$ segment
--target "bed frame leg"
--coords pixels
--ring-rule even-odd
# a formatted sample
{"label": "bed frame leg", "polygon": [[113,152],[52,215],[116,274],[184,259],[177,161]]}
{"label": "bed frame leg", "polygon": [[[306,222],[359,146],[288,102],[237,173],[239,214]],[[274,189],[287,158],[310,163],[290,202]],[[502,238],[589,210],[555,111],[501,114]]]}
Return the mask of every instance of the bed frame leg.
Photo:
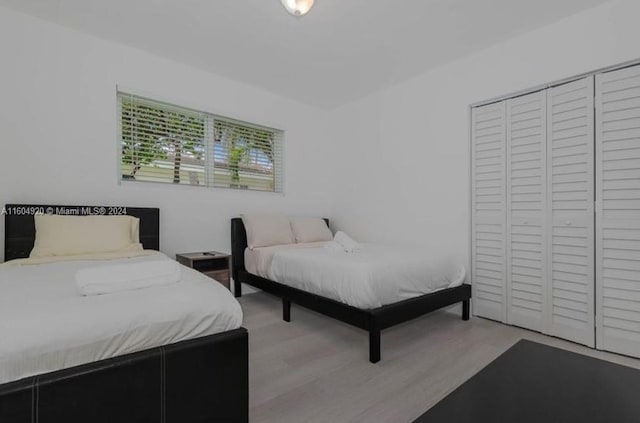
{"label": "bed frame leg", "polygon": [[381,343],[380,330],[369,330],[369,346],[370,362],[375,363],[379,362],[381,358]]}
{"label": "bed frame leg", "polygon": [[291,321],[291,301],[283,298],[282,300],[283,312],[283,320],[287,322]]}
{"label": "bed frame leg", "polygon": [[237,299],[238,298],[242,296],[242,286],[241,282],[235,279],[234,280],[234,295]]}
{"label": "bed frame leg", "polygon": [[462,301],[462,320],[467,321],[469,320],[470,316],[470,300],[467,299]]}

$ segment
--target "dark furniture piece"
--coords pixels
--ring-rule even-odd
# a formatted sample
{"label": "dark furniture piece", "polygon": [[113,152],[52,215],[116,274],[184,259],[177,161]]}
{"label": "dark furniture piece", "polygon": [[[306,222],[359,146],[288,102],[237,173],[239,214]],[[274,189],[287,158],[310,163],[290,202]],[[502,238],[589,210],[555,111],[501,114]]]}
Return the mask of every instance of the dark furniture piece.
{"label": "dark furniture piece", "polygon": [[176,260],[181,264],[199,271],[208,276],[218,281],[228,289],[230,289],[230,255],[223,253],[213,251],[209,252],[183,253],[176,254]]}
{"label": "dark furniture piece", "polygon": [[[119,422],[123,423],[154,422],[162,423],[201,422],[248,422],[248,335],[245,328],[225,332],[95,362],[80,366],[31,377],[0,385],[0,423],[36,422],[97,423]],[[159,209],[153,208],[29,205],[6,205],[5,210],[5,258],[10,259],[27,257],[33,245],[35,233],[33,211],[78,215],[101,214],[129,214],[140,218],[140,238],[146,249],[159,249]]]}
{"label": "dark furniture piece", "polygon": [[[244,263],[244,252],[247,247],[246,231],[241,218],[232,218],[231,223],[232,267],[232,275],[234,282],[234,292],[237,297],[241,296],[241,283],[245,283],[282,298],[283,319],[289,323],[291,302],[365,330],[369,332],[369,359],[373,364],[381,360],[381,331],[385,329],[455,303],[462,302],[462,320],[468,320],[471,294],[471,285],[465,284],[458,287],[445,289],[428,294],[387,305],[374,309],[361,309],[324,297],[320,296],[267,279],[247,272]],[[325,220],[329,226],[329,221]]]}
{"label": "dark furniture piece", "polygon": [[235,330],[113,358],[0,385],[0,422],[5,423],[113,423],[117,423],[248,422],[248,365],[247,330],[241,328]]}
{"label": "dark furniture piece", "polygon": [[630,423],[640,421],[640,403],[637,396],[640,391],[640,370],[631,368],[529,341],[523,339],[417,419],[413,423],[509,423],[513,422],[524,423],[558,422],[567,423]]}

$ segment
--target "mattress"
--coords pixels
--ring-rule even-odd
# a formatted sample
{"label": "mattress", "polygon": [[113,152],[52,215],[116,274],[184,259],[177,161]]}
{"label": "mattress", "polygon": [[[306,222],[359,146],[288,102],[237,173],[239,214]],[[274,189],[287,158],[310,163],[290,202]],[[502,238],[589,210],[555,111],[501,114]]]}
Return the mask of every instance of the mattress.
{"label": "mattress", "polygon": [[166,255],[156,252],[145,256],[110,260],[62,261],[42,264],[5,266],[0,267],[0,384],[96,361],[239,328],[242,323],[242,312],[239,304],[224,286],[189,268],[182,267],[181,280],[175,284],[95,296],[80,296],[75,283],[75,275],[78,270],[92,266],[149,260],[170,260]]}
{"label": "mattress", "polygon": [[244,256],[245,260],[245,269],[250,273],[267,278],[270,278],[270,270],[272,259],[275,253],[279,251],[284,251],[293,249],[316,248],[323,247],[327,242],[312,242],[310,243],[301,243],[280,245],[265,247],[259,247],[252,249],[246,248]]}
{"label": "mattress", "polygon": [[464,282],[466,275],[465,267],[450,257],[435,257],[418,249],[391,247],[369,244],[363,244],[361,251],[354,253],[346,253],[324,248],[322,243],[265,247],[245,250],[245,266],[248,272],[267,278],[274,281],[362,309],[372,309],[430,293],[443,289],[459,286]]}

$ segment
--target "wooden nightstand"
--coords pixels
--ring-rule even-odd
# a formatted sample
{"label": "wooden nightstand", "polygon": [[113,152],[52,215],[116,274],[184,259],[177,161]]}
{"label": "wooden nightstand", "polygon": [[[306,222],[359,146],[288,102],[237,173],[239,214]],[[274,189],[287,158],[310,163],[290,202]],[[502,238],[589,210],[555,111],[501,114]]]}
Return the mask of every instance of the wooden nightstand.
{"label": "wooden nightstand", "polygon": [[176,260],[181,264],[199,271],[223,284],[228,289],[230,289],[230,255],[223,253],[212,251],[210,252],[200,252],[176,254]]}

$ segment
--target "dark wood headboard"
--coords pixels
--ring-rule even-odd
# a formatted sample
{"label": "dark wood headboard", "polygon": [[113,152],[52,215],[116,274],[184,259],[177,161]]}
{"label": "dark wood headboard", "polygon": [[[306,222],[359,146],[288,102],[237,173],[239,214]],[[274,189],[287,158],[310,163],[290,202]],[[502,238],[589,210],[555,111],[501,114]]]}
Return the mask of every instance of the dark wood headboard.
{"label": "dark wood headboard", "polygon": [[[244,252],[247,247],[247,236],[244,224],[241,218],[231,218],[231,238],[232,260],[232,279],[237,280],[236,276],[239,271],[245,270],[244,257]],[[323,218],[329,228],[330,225],[329,219]]]}
{"label": "dark wood headboard", "polygon": [[101,215],[130,215],[140,219],[140,241],[145,249],[159,250],[160,246],[159,225],[159,208],[145,208],[114,206],[74,206],[7,204],[2,211],[5,217],[5,248],[4,257],[5,261],[28,257],[34,245],[35,235],[34,215],[39,213],[78,216]]}

